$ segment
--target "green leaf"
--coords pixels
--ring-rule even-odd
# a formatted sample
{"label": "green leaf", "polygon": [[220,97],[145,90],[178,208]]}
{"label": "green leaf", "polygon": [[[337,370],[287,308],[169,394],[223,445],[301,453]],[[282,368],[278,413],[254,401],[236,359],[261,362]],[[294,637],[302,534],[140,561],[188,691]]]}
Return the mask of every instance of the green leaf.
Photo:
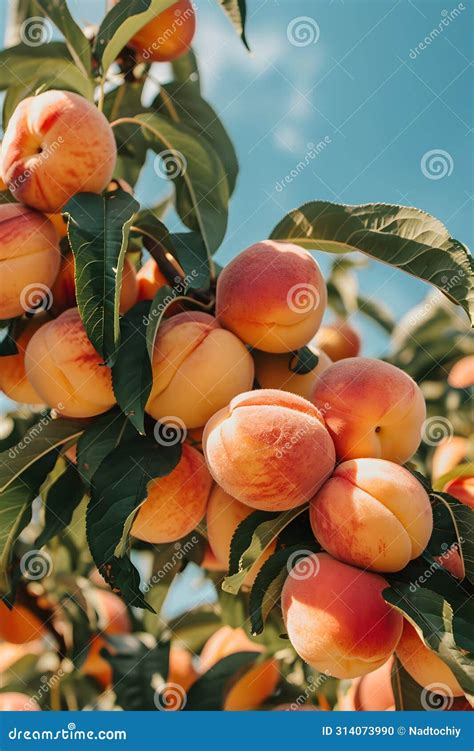
{"label": "green leaf", "polygon": [[357,296],[357,305],[360,312],[370,319],[377,323],[386,333],[391,334],[395,326],[395,321],[389,311],[377,300],[360,295]]}
{"label": "green leaf", "polygon": [[18,353],[18,349],[14,337],[14,332],[16,319],[11,319],[9,320],[1,321],[0,336],[1,336],[0,343],[0,357],[14,355]]}
{"label": "green leaf", "polygon": [[154,346],[159,327],[166,311],[173,303],[181,301],[188,301],[196,306],[196,301],[183,295],[176,295],[175,291],[165,285],[159,289],[151,303],[148,316],[149,321],[147,327],[146,333],[147,341],[147,347],[150,360],[153,358]]}
{"label": "green leaf", "polygon": [[174,84],[193,85],[199,93],[200,91],[200,75],[196,56],[191,48],[187,52],[180,56],[171,63]]}
{"label": "green leaf", "polygon": [[181,455],[181,445],[165,446],[157,444],[152,438],[138,436],[133,440],[123,442],[107,455],[93,477],[91,497],[87,512],[87,537],[93,558],[101,574],[112,587],[119,590],[128,604],[140,607],[148,607],[139,589],[139,574],[129,559],[125,557],[129,534],[136,511],[146,499],[148,485],[153,479],[168,475],[178,463]]}
{"label": "green leaf", "polygon": [[259,656],[257,652],[239,652],[228,656],[219,661],[195,682],[189,690],[186,704],[183,709],[190,711],[215,711],[223,709],[226,695],[239,678],[253,666]]}
{"label": "green leaf", "polygon": [[462,306],[473,322],[474,318],[474,263],[467,250],[461,243],[453,239],[440,221],[418,209],[384,204],[372,204],[351,206],[320,201],[314,201],[303,205],[289,213],[273,230],[270,237],[278,240],[294,242],[309,249],[336,252],[359,251],[371,257],[400,269],[435,286],[452,301]]}
{"label": "green leaf", "polygon": [[95,473],[106,456],[112,452],[122,440],[125,441],[133,438],[136,434],[134,427],[124,414],[119,409],[115,408],[99,416],[86,428],[77,445],[77,466],[83,482],[89,486]]}
{"label": "green leaf", "polygon": [[152,370],[146,342],[146,332],[149,319],[150,301],[143,301],[136,304],[120,321],[121,339],[116,362],[112,369],[112,379],[114,392],[119,406],[128,417],[136,429],[141,433],[145,433],[144,422],[144,410],[152,387]]}
{"label": "green leaf", "polygon": [[169,670],[169,656],[170,642],[160,642],[151,648],[147,646],[135,636],[130,635],[125,637],[108,637],[112,649],[101,652],[112,667],[113,676],[112,685],[117,698],[117,704],[125,711],[156,711],[160,706],[159,688],[166,683]]}
{"label": "green leaf", "polygon": [[464,567],[466,578],[472,583],[474,583],[474,510],[447,493],[437,492],[433,492],[432,497],[439,499],[448,506],[454,522],[458,539],[460,542],[459,547]]}
{"label": "green leaf", "polygon": [[[125,179],[128,183],[134,186],[138,180],[147,155],[147,145],[140,125],[127,123],[114,128],[114,133],[117,146],[118,157],[113,176]],[[145,79],[138,82],[125,81],[104,96],[103,113],[111,122],[120,117],[132,117],[138,112],[144,111],[141,101]]]}
{"label": "green leaf", "polygon": [[[424,690],[407,672],[403,667],[399,660],[395,657],[392,669],[391,678],[391,683],[395,701],[395,707],[397,711],[421,711],[427,708],[421,703],[421,697]],[[431,703],[426,705],[435,707],[436,705]]]}
{"label": "green leaf", "polygon": [[57,0],[36,0],[38,5],[57,27],[63,35],[72,58],[75,63],[86,77],[90,75],[91,71],[91,52],[90,43],[80,27],[75,22],[70,13],[66,2],[57,3]]}
{"label": "green leaf", "polygon": [[94,57],[101,66],[104,77],[112,63],[131,38],[152,19],[172,5],[177,0],[119,0],[121,1],[112,7],[103,20],[98,30],[93,49]]}
{"label": "green leaf", "polygon": [[246,0],[218,0],[221,6],[227,14],[231,22],[240,36],[242,41],[246,48],[250,51],[250,48],[247,40],[245,31],[246,17]]}
{"label": "green leaf", "polygon": [[76,295],[79,312],[89,339],[109,367],[115,362],[120,337],[119,318],[119,308],[122,273],[130,226],[140,204],[128,193],[119,189],[101,196],[91,193],[79,193],[69,200],[63,211],[68,216],[68,237],[75,260]]}
{"label": "green leaf", "polygon": [[84,495],[84,487],[77,467],[69,462],[65,469],[49,488],[44,499],[45,509],[45,521],[43,530],[36,540],[35,545],[39,548],[43,546],[70,524],[75,510],[79,505]]}
{"label": "green leaf", "polygon": [[319,356],[308,347],[304,346],[295,352],[294,355],[290,358],[289,365],[289,370],[294,373],[301,375],[309,374],[318,364],[319,360]]}

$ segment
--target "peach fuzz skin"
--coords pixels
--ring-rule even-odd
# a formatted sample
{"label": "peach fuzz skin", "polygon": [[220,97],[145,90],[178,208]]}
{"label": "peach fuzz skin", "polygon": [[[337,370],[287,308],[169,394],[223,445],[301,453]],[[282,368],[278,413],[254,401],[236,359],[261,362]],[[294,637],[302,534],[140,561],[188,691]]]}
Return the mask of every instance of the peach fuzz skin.
{"label": "peach fuzz skin", "polygon": [[340,320],[335,323],[330,325],[321,327],[314,339],[313,344],[323,350],[333,362],[343,359],[358,356],[361,348],[361,341],[359,335],[351,325],[346,321]]}
{"label": "peach fuzz skin", "polygon": [[364,675],[380,667],[392,654],[401,636],[403,621],[402,615],[383,600],[382,592],[389,584],[378,574],[363,571],[336,560],[327,554],[321,553],[302,558],[291,571],[284,584],[281,600],[283,616],[289,638],[298,655],[316,670],[338,678],[353,678]]}
{"label": "peach fuzz skin", "polygon": [[230,332],[221,328],[215,318],[203,312],[186,312],[175,315],[161,325],[155,342],[152,365],[153,375],[153,385],[145,410],[156,420],[182,421],[187,428],[196,428],[204,425],[215,412],[223,407],[237,394],[250,388],[253,384],[254,368],[251,356],[242,342]]}
{"label": "peach fuzz skin", "polygon": [[311,525],[316,538],[325,550],[337,559],[356,566],[380,572],[398,572],[425,550],[433,530],[433,516],[428,494],[408,470],[387,460],[369,459],[350,460],[337,466],[332,476],[323,486],[311,501],[310,510]]}
{"label": "peach fuzz skin", "polygon": [[76,307],[62,313],[59,317],[43,325],[33,336],[26,349],[25,364],[27,378],[45,403],[65,416],[87,418],[101,413],[112,407],[115,402],[112,386],[110,369],[102,365],[102,360],[88,339]]}
{"label": "peach fuzz skin", "polygon": [[204,517],[212,483],[212,479],[207,469],[203,456],[195,449],[183,443],[181,459],[173,471],[167,476],[155,479],[149,484],[147,498],[140,508],[134,520],[131,530],[132,536],[146,542],[155,544],[176,541],[192,531]]}
{"label": "peach fuzz skin", "polygon": [[221,273],[218,279],[216,297],[216,316],[224,327],[234,332],[242,341],[263,352],[280,353],[293,351],[308,343],[318,330],[326,306],[327,296],[325,283],[318,265],[311,255],[295,245],[270,241],[264,241],[249,247],[232,260]]}
{"label": "peach fuzz skin", "polygon": [[[274,691],[280,679],[277,661],[272,657],[249,668],[230,688],[226,695],[223,709],[227,711],[245,711],[254,709],[264,702]],[[263,646],[249,639],[242,628],[232,628],[228,626],[223,626],[214,633],[205,644],[201,652],[199,666],[201,674],[207,672],[218,662],[228,656],[240,652],[248,652],[263,653],[265,650]]]}
{"label": "peach fuzz skin", "polygon": [[399,368],[376,359],[357,357],[339,361],[326,370],[317,381],[312,399],[316,406],[322,405],[327,426],[335,445],[338,461],[365,457],[379,458],[402,464],[412,457],[421,442],[422,426],[426,416],[426,410],[423,395],[417,384]]}
{"label": "peach fuzz skin", "polygon": [[391,711],[395,710],[395,700],[391,683],[391,676],[393,664],[393,658],[391,658],[376,670],[361,677],[354,680],[349,690],[345,694],[341,691],[338,697],[338,709],[342,711]]}
{"label": "peach fuzz skin", "polygon": [[158,265],[154,259],[149,258],[137,272],[138,300],[152,300],[159,289],[169,283],[159,269]]}
{"label": "peach fuzz skin", "polygon": [[17,354],[2,357],[0,361],[0,389],[7,397],[20,403],[39,405],[44,402],[27,379],[25,368],[25,354],[28,343],[39,328],[51,318],[45,313],[41,313],[28,320],[22,320],[15,329],[14,336],[17,348]]}
{"label": "peach fuzz skin", "polygon": [[139,53],[139,58],[145,62],[166,62],[174,60],[186,52],[190,46],[196,29],[195,12],[192,3],[188,0],[179,0],[160,13],[137,32],[127,44]]}
{"label": "peach fuzz skin", "polygon": [[203,437],[203,448],[210,471],[217,483],[228,493],[239,501],[253,508],[270,511],[279,511],[293,508],[310,499],[333,471],[335,460],[334,446],[325,426],[321,413],[308,401],[298,396],[287,392],[269,389],[263,389],[241,394],[233,399],[228,406],[216,413],[207,423]]}
{"label": "peach fuzz skin", "polygon": [[58,237],[55,228],[44,215],[25,206],[13,203],[0,205],[0,320],[19,316],[35,307],[46,297],[57,275],[61,261]]}
{"label": "peach fuzz skin", "polygon": [[402,665],[412,678],[423,688],[436,685],[436,693],[442,696],[446,695],[455,697],[464,696],[463,692],[450,668],[431,650],[424,644],[416,630],[406,618],[403,625],[403,632],[396,649],[396,654]]}
{"label": "peach fuzz skin", "polygon": [[317,366],[307,374],[300,374],[292,372],[289,367],[293,355],[285,354],[276,355],[255,350],[251,351],[255,365],[255,376],[261,388],[268,389],[278,389],[296,394],[310,401],[317,379],[332,363],[328,356],[321,350],[310,347],[319,357]]}
{"label": "peach fuzz skin", "polygon": [[474,477],[462,476],[449,481],[444,487],[442,491],[448,493],[454,497],[459,501],[474,510]]}
{"label": "peach fuzz skin", "polygon": [[[233,535],[239,524],[253,512],[252,508],[236,500],[216,484],[212,490],[209,500],[206,515],[206,524],[210,548],[220,565],[220,569],[228,570],[231,542]],[[251,588],[259,571],[264,563],[275,550],[274,541],[264,552],[251,568],[244,582],[245,588]]]}
{"label": "peach fuzz skin", "polygon": [[80,95],[66,91],[50,90],[33,97],[28,97],[19,103],[9,121],[2,144],[0,170],[9,189],[17,200],[47,213],[57,213],[74,194],[81,192],[101,193],[111,180],[116,160],[116,146],[114,136],[107,119],[95,106]]}

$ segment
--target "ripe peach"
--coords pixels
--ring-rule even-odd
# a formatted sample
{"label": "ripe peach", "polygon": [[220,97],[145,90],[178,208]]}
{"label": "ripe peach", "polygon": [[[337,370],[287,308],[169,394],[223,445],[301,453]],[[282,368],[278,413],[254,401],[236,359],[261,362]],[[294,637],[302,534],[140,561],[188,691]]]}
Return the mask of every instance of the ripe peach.
{"label": "ripe peach", "polygon": [[175,423],[180,421],[190,429],[204,425],[211,416],[237,394],[250,388],[253,382],[254,370],[252,358],[243,343],[230,332],[222,329],[212,316],[199,312],[185,312],[174,316],[161,325],[155,343],[153,359],[153,384],[146,408],[147,412],[156,419]]}
{"label": "ripe peach", "polygon": [[382,458],[401,464],[411,458],[420,443],[423,422],[427,413],[422,392],[415,382],[401,370],[390,364],[374,359],[358,357],[346,359],[336,363],[326,370],[317,381],[312,400],[316,406],[323,405],[326,423],[335,445],[337,458],[341,460],[368,457]]}
{"label": "ripe peach", "polygon": [[21,644],[35,640],[44,635],[44,626],[41,620],[36,615],[21,604],[16,604],[11,611],[0,599],[0,637],[6,641],[15,644]]}
{"label": "ripe peach", "polygon": [[87,656],[81,667],[81,672],[95,679],[104,691],[111,686],[113,677],[113,672],[110,662],[99,653],[103,648],[110,649],[110,645],[100,636],[95,636],[91,641]]}
{"label": "ripe peach", "polygon": [[81,192],[100,193],[108,184],[112,176],[116,160],[116,146],[114,136],[106,117],[92,104],[80,95],[66,91],[50,90],[33,97],[27,97],[19,103],[9,121],[2,144],[1,157],[1,171],[10,191],[17,200],[47,213],[57,213],[74,194]]}
{"label": "ripe peach", "polygon": [[[253,512],[252,508],[236,500],[216,484],[210,495],[206,516],[208,538],[210,547],[217,559],[225,569],[228,569],[231,543],[232,538],[238,525]],[[272,543],[263,553],[250,570],[244,582],[244,586],[250,588],[253,584],[258,573],[264,563],[274,551],[276,543]]]}
{"label": "ripe peach", "polygon": [[384,460],[367,458],[347,461],[337,466],[332,476],[312,499],[310,509],[311,526],[317,539],[326,551],[341,561],[380,572],[398,572],[425,550],[433,529],[433,519],[431,506],[427,492],[408,470],[396,464]]}
{"label": "ripe peach", "polygon": [[43,214],[21,205],[12,203],[0,205],[0,319],[12,318],[32,310],[39,305],[47,306],[49,302],[49,292],[60,266],[60,255],[58,237],[52,224]]}
{"label": "ripe peach", "polygon": [[138,299],[139,301],[146,300],[152,300],[159,289],[169,283],[161,272],[158,265],[154,259],[150,257],[139,270],[137,273]]}
{"label": "ripe peach", "polygon": [[461,389],[466,389],[474,386],[474,355],[470,355],[461,359],[453,365],[448,376],[448,383],[451,387]]}
{"label": "ripe peach", "polygon": [[101,630],[105,633],[112,635],[128,633],[131,631],[131,623],[129,614],[126,606],[122,599],[109,590],[101,589],[97,589],[94,593],[94,600],[99,616]]}
{"label": "ripe peach", "polygon": [[[52,310],[56,315],[72,307],[76,307],[75,266],[75,261],[72,253],[68,253],[62,257],[60,269],[52,288],[53,303]],[[122,283],[120,295],[120,313],[124,314],[137,302],[138,290],[137,276],[134,268],[126,256],[124,263],[122,277]]]}
{"label": "ripe peach", "polygon": [[209,544],[207,544],[205,549],[203,558],[201,562],[201,567],[209,571],[218,572],[223,572],[227,571],[228,567],[227,563],[225,564],[218,560],[214,553]]}
{"label": "ripe peach", "polygon": [[114,405],[115,399],[112,388],[110,369],[102,365],[102,360],[88,339],[79,315],[77,308],[69,308],[57,318],[43,325],[34,335],[28,345],[25,358],[26,374],[33,387],[45,403],[54,408],[62,415],[74,417],[89,417],[102,413]]}
{"label": "ripe peach", "polygon": [[31,404],[35,405],[44,403],[28,380],[25,371],[25,354],[27,346],[32,337],[41,326],[49,320],[48,314],[38,314],[29,320],[22,320],[19,329],[18,336],[15,332],[15,339],[18,351],[16,355],[5,356],[1,358],[0,365],[0,388],[9,398],[21,403]]}
{"label": "ripe peach", "polygon": [[331,325],[321,327],[314,339],[314,345],[322,349],[329,357],[334,362],[347,358],[355,357],[359,354],[361,346],[361,341],[358,333],[346,320],[340,320]]}
{"label": "ripe peach", "polygon": [[216,298],[216,316],[223,326],[236,334],[246,343],[265,352],[282,353],[295,350],[308,343],[318,329],[325,309],[327,296],[325,284],[318,265],[311,255],[293,244],[264,241],[251,246],[238,255],[221,273],[218,280]]}
{"label": "ripe peach", "polygon": [[131,534],[141,540],[151,543],[162,543],[176,541],[188,534],[197,526],[204,516],[212,484],[212,480],[202,456],[197,450],[183,443],[181,460],[169,475],[154,480],[149,484],[147,499],[140,508],[131,528]]}
{"label": "ripe peach", "polygon": [[430,649],[424,643],[411,623],[405,619],[403,625],[403,632],[396,649],[396,654],[404,668],[419,685],[441,696],[464,696],[463,692],[450,668]]}
{"label": "ripe peach", "polygon": [[431,470],[432,480],[435,481],[439,478],[448,473],[464,460],[467,456],[469,452],[469,440],[460,436],[451,436],[439,444],[433,453],[431,463]]}
{"label": "ripe peach", "polygon": [[0,695],[0,711],[41,711],[35,699],[23,693],[17,692],[2,692]]}
{"label": "ripe peach", "polygon": [[462,503],[471,508],[474,509],[474,477],[465,476],[452,479],[444,486],[443,491],[450,494]]}
{"label": "ripe peach", "polygon": [[328,356],[322,350],[313,349],[319,358],[317,366],[307,374],[298,374],[291,371],[289,367],[292,358],[290,354],[280,355],[271,354],[255,350],[252,353],[255,365],[255,376],[261,388],[268,389],[279,389],[299,395],[306,399],[310,399],[314,390],[315,384],[320,374],[326,370],[332,363]]}
{"label": "ripe peach", "polygon": [[[279,680],[278,662],[272,657],[251,667],[235,682],[226,695],[224,706],[225,711],[246,711],[256,708],[274,692]],[[252,652],[261,653],[265,652],[264,647],[249,639],[242,628],[232,628],[228,626],[223,626],[210,637],[203,648],[200,657],[200,673],[206,672],[218,662],[228,656],[240,652]]]}
{"label": "ripe peach", "polygon": [[348,692],[340,697],[338,701],[338,709],[344,711],[391,711],[395,709],[395,700],[391,683],[391,675],[393,664],[393,658],[391,658],[376,670],[354,680]]}
{"label": "ripe peach", "polygon": [[[186,694],[198,677],[198,673],[193,664],[193,654],[184,648],[173,643],[170,648],[169,659],[169,668],[166,683],[170,686],[164,691],[163,702],[163,706],[168,709],[178,710],[185,704]],[[182,692],[175,688],[181,686]]]}
{"label": "ripe peach", "polygon": [[59,237],[61,239],[67,236],[67,222],[65,218],[59,213],[55,213],[51,214],[47,214],[48,218],[54,226]]}
{"label": "ripe peach", "polygon": [[388,659],[398,643],[403,626],[401,614],[384,601],[381,593],[389,585],[381,576],[355,568],[332,558],[326,553],[312,555],[302,559],[294,566],[286,580],[282,592],[282,611],[288,635],[294,648],[301,658],[317,670],[338,678],[352,678],[364,675],[378,668]]}
{"label": "ripe peach", "polygon": [[335,460],[334,448],[320,412],[307,400],[288,392],[268,389],[239,394],[229,405],[215,414],[206,425],[203,437],[203,448],[211,473],[218,484],[228,493],[239,501],[254,508],[271,511],[284,510],[296,507],[310,499],[333,471]]}
{"label": "ripe peach", "polygon": [[165,62],[172,61],[186,52],[190,47],[195,31],[196,24],[193,4],[188,0],[179,0],[162,12],[140,29],[127,44],[140,53],[140,59],[146,62]]}

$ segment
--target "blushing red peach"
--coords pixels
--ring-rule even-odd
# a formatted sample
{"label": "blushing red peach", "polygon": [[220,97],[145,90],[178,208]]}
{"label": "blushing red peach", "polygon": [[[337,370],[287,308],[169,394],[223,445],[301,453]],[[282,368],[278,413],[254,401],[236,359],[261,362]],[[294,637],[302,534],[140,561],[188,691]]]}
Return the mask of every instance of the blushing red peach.
{"label": "blushing red peach", "polygon": [[253,347],[266,352],[281,353],[296,350],[309,342],[319,328],[326,305],[327,296],[325,283],[318,265],[311,255],[293,244],[264,241],[251,246],[242,252],[225,267],[218,279],[216,297],[216,316],[223,326],[232,331],[242,340]]}
{"label": "blushing red peach", "polygon": [[116,160],[116,145],[112,130],[106,118],[94,105],[78,94],[66,91],[50,90],[35,96],[25,98],[18,104],[9,121],[3,140],[1,154],[1,170],[7,186],[16,199],[32,207],[48,213],[58,213],[71,197],[80,192],[100,193],[110,183]]}
{"label": "blushing red peach", "polygon": [[432,480],[435,481],[444,475],[448,473],[464,460],[468,456],[469,450],[469,441],[465,437],[453,435],[449,438],[438,445],[433,453],[431,463],[431,470]]}
{"label": "blushing red peach", "polygon": [[461,359],[453,365],[448,376],[448,383],[451,387],[461,389],[466,389],[474,386],[474,355],[470,355]]}
{"label": "blushing red peach", "polygon": [[312,401],[324,410],[326,423],[335,445],[338,460],[343,460],[370,457],[384,459],[402,464],[412,457],[419,446],[426,409],[422,392],[416,383],[400,369],[392,365],[375,359],[358,357],[339,361],[323,372],[316,384]]}
{"label": "blushing red peach", "polygon": [[94,600],[99,616],[99,626],[100,630],[107,634],[113,635],[129,633],[131,630],[131,620],[126,606],[122,599],[112,592],[104,589],[96,589],[94,592]]}
{"label": "blushing red peach", "polygon": [[365,572],[334,559],[325,553],[310,555],[298,561],[291,571],[284,584],[281,601],[284,620],[289,638],[299,656],[318,671],[339,678],[353,678],[364,675],[380,667],[390,656],[398,643],[402,630],[402,615],[383,600],[382,591],[389,585],[380,575],[369,572]]}
{"label": "blushing red peach", "polygon": [[197,450],[183,443],[181,460],[169,475],[153,480],[148,487],[147,499],[140,508],[131,528],[131,534],[139,539],[149,543],[162,543],[176,541],[188,534],[200,523],[204,516],[212,484],[212,480],[202,455]]}
{"label": "blushing red peach", "polygon": [[16,317],[31,311],[39,304],[47,305],[49,301],[49,292],[58,272],[60,261],[59,241],[53,225],[43,214],[18,204],[0,204],[0,320]]}
{"label": "blushing red peach", "polygon": [[154,419],[168,422],[181,421],[188,429],[203,426],[211,416],[237,394],[252,387],[254,368],[251,356],[242,342],[230,332],[220,327],[215,318],[205,313],[197,312],[185,312],[174,316],[161,325],[155,342],[152,366],[153,372],[153,386],[145,409]]}
{"label": "blushing red peach", "polygon": [[28,379],[43,401],[63,415],[73,417],[91,417],[106,411],[114,405],[115,399],[112,388],[110,368],[102,365],[102,359],[89,341],[79,315],[77,308],[69,308],[57,318],[43,325],[34,335],[27,346],[25,360],[25,368]]}
{"label": "blushing red peach", "polygon": [[45,630],[44,625],[38,616],[21,604],[17,604],[10,610],[3,601],[0,601],[0,637],[6,641],[15,644],[22,644],[36,640],[44,634]]}
{"label": "blushing red peach", "polygon": [[152,300],[159,289],[168,284],[167,280],[161,272],[158,265],[154,259],[150,257],[137,272],[138,300]]}
{"label": "blushing red peach", "polygon": [[183,54],[190,48],[196,26],[193,4],[188,0],[179,0],[160,13],[137,32],[127,44],[139,53],[139,59],[145,62],[166,62],[174,60]]}
{"label": "blushing red peach", "polygon": [[0,711],[41,711],[39,706],[35,699],[23,693],[17,692],[0,692]]}
{"label": "blushing red peach", "polygon": [[360,337],[356,330],[345,320],[339,320],[333,324],[326,326],[320,328],[314,339],[314,345],[323,350],[329,357],[334,362],[347,358],[359,356],[361,345]]}
{"label": "blushing red peach", "polygon": [[[279,681],[278,663],[273,657],[251,666],[230,688],[227,692],[223,708],[227,711],[246,711],[254,709],[264,702],[274,691]],[[211,669],[216,663],[228,656],[240,652],[253,652],[262,654],[266,651],[263,646],[249,639],[242,628],[232,628],[228,626],[223,626],[210,637],[203,648],[200,657],[200,672],[204,673]]]}
{"label": "blushing red peach", "polygon": [[368,458],[347,461],[337,466],[331,478],[325,483],[312,500],[310,506],[311,525],[316,538],[325,550],[336,558],[347,563],[380,572],[393,572],[402,570],[409,562],[422,554],[427,545],[433,531],[433,519],[430,501],[427,493],[419,481],[405,468],[388,461]]}
{"label": "blushing red peach", "polygon": [[443,491],[450,494],[462,503],[470,508],[474,509],[474,477],[465,476],[461,477],[454,478],[443,487]]}
{"label": "blushing red peach", "polygon": [[27,378],[25,368],[25,354],[28,343],[39,328],[50,319],[46,314],[38,314],[29,320],[22,320],[19,324],[18,335],[15,331],[15,340],[18,354],[2,357],[0,363],[0,388],[7,397],[21,403],[36,405],[44,403]]}
{"label": "blushing red peach", "polygon": [[344,694],[340,690],[338,700],[338,709],[342,711],[391,711],[395,710],[395,700],[391,683],[391,676],[393,664],[393,658],[391,658],[376,670],[354,680],[348,691]]}
{"label": "blushing red peach", "polygon": [[438,655],[426,646],[411,623],[405,619],[403,626],[403,632],[396,649],[397,656],[404,668],[419,685],[441,696],[459,697],[465,695],[451,670],[441,659]]}
{"label": "blushing red peach", "polygon": [[255,376],[261,388],[268,389],[279,389],[299,395],[306,399],[311,399],[317,379],[332,363],[326,353],[315,348],[310,347],[319,357],[318,363],[314,369],[304,375],[292,372],[289,367],[293,358],[290,354],[278,355],[262,352],[254,349],[252,353],[255,365]]}
{"label": "blushing red peach", "polygon": [[210,471],[217,483],[228,493],[239,501],[253,508],[271,511],[284,510],[296,507],[311,498],[333,471],[335,460],[334,448],[320,412],[309,401],[288,392],[269,389],[263,389],[241,394],[233,399],[228,406],[216,413],[207,423],[203,437],[203,448]]}

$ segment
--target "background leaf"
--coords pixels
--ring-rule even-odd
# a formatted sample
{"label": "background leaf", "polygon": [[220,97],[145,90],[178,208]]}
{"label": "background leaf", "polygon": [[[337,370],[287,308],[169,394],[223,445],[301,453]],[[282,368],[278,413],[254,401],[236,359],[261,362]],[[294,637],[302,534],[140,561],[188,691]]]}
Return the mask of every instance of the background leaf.
{"label": "background leaf", "polygon": [[48,17],[57,27],[65,38],[68,49],[75,63],[82,71],[86,77],[91,73],[91,52],[90,43],[80,27],[75,22],[70,13],[66,2],[58,3],[57,0],[36,0],[38,5]]}
{"label": "background leaf", "polygon": [[217,0],[229,17],[237,32],[240,36],[245,47],[250,51],[250,48],[248,44],[245,31],[246,15],[246,0]]}
{"label": "background leaf", "polygon": [[70,524],[75,510],[79,505],[84,495],[84,487],[79,473],[76,466],[68,462],[65,469],[49,488],[43,500],[45,508],[45,518],[44,527],[34,544],[39,548],[45,545]]}

